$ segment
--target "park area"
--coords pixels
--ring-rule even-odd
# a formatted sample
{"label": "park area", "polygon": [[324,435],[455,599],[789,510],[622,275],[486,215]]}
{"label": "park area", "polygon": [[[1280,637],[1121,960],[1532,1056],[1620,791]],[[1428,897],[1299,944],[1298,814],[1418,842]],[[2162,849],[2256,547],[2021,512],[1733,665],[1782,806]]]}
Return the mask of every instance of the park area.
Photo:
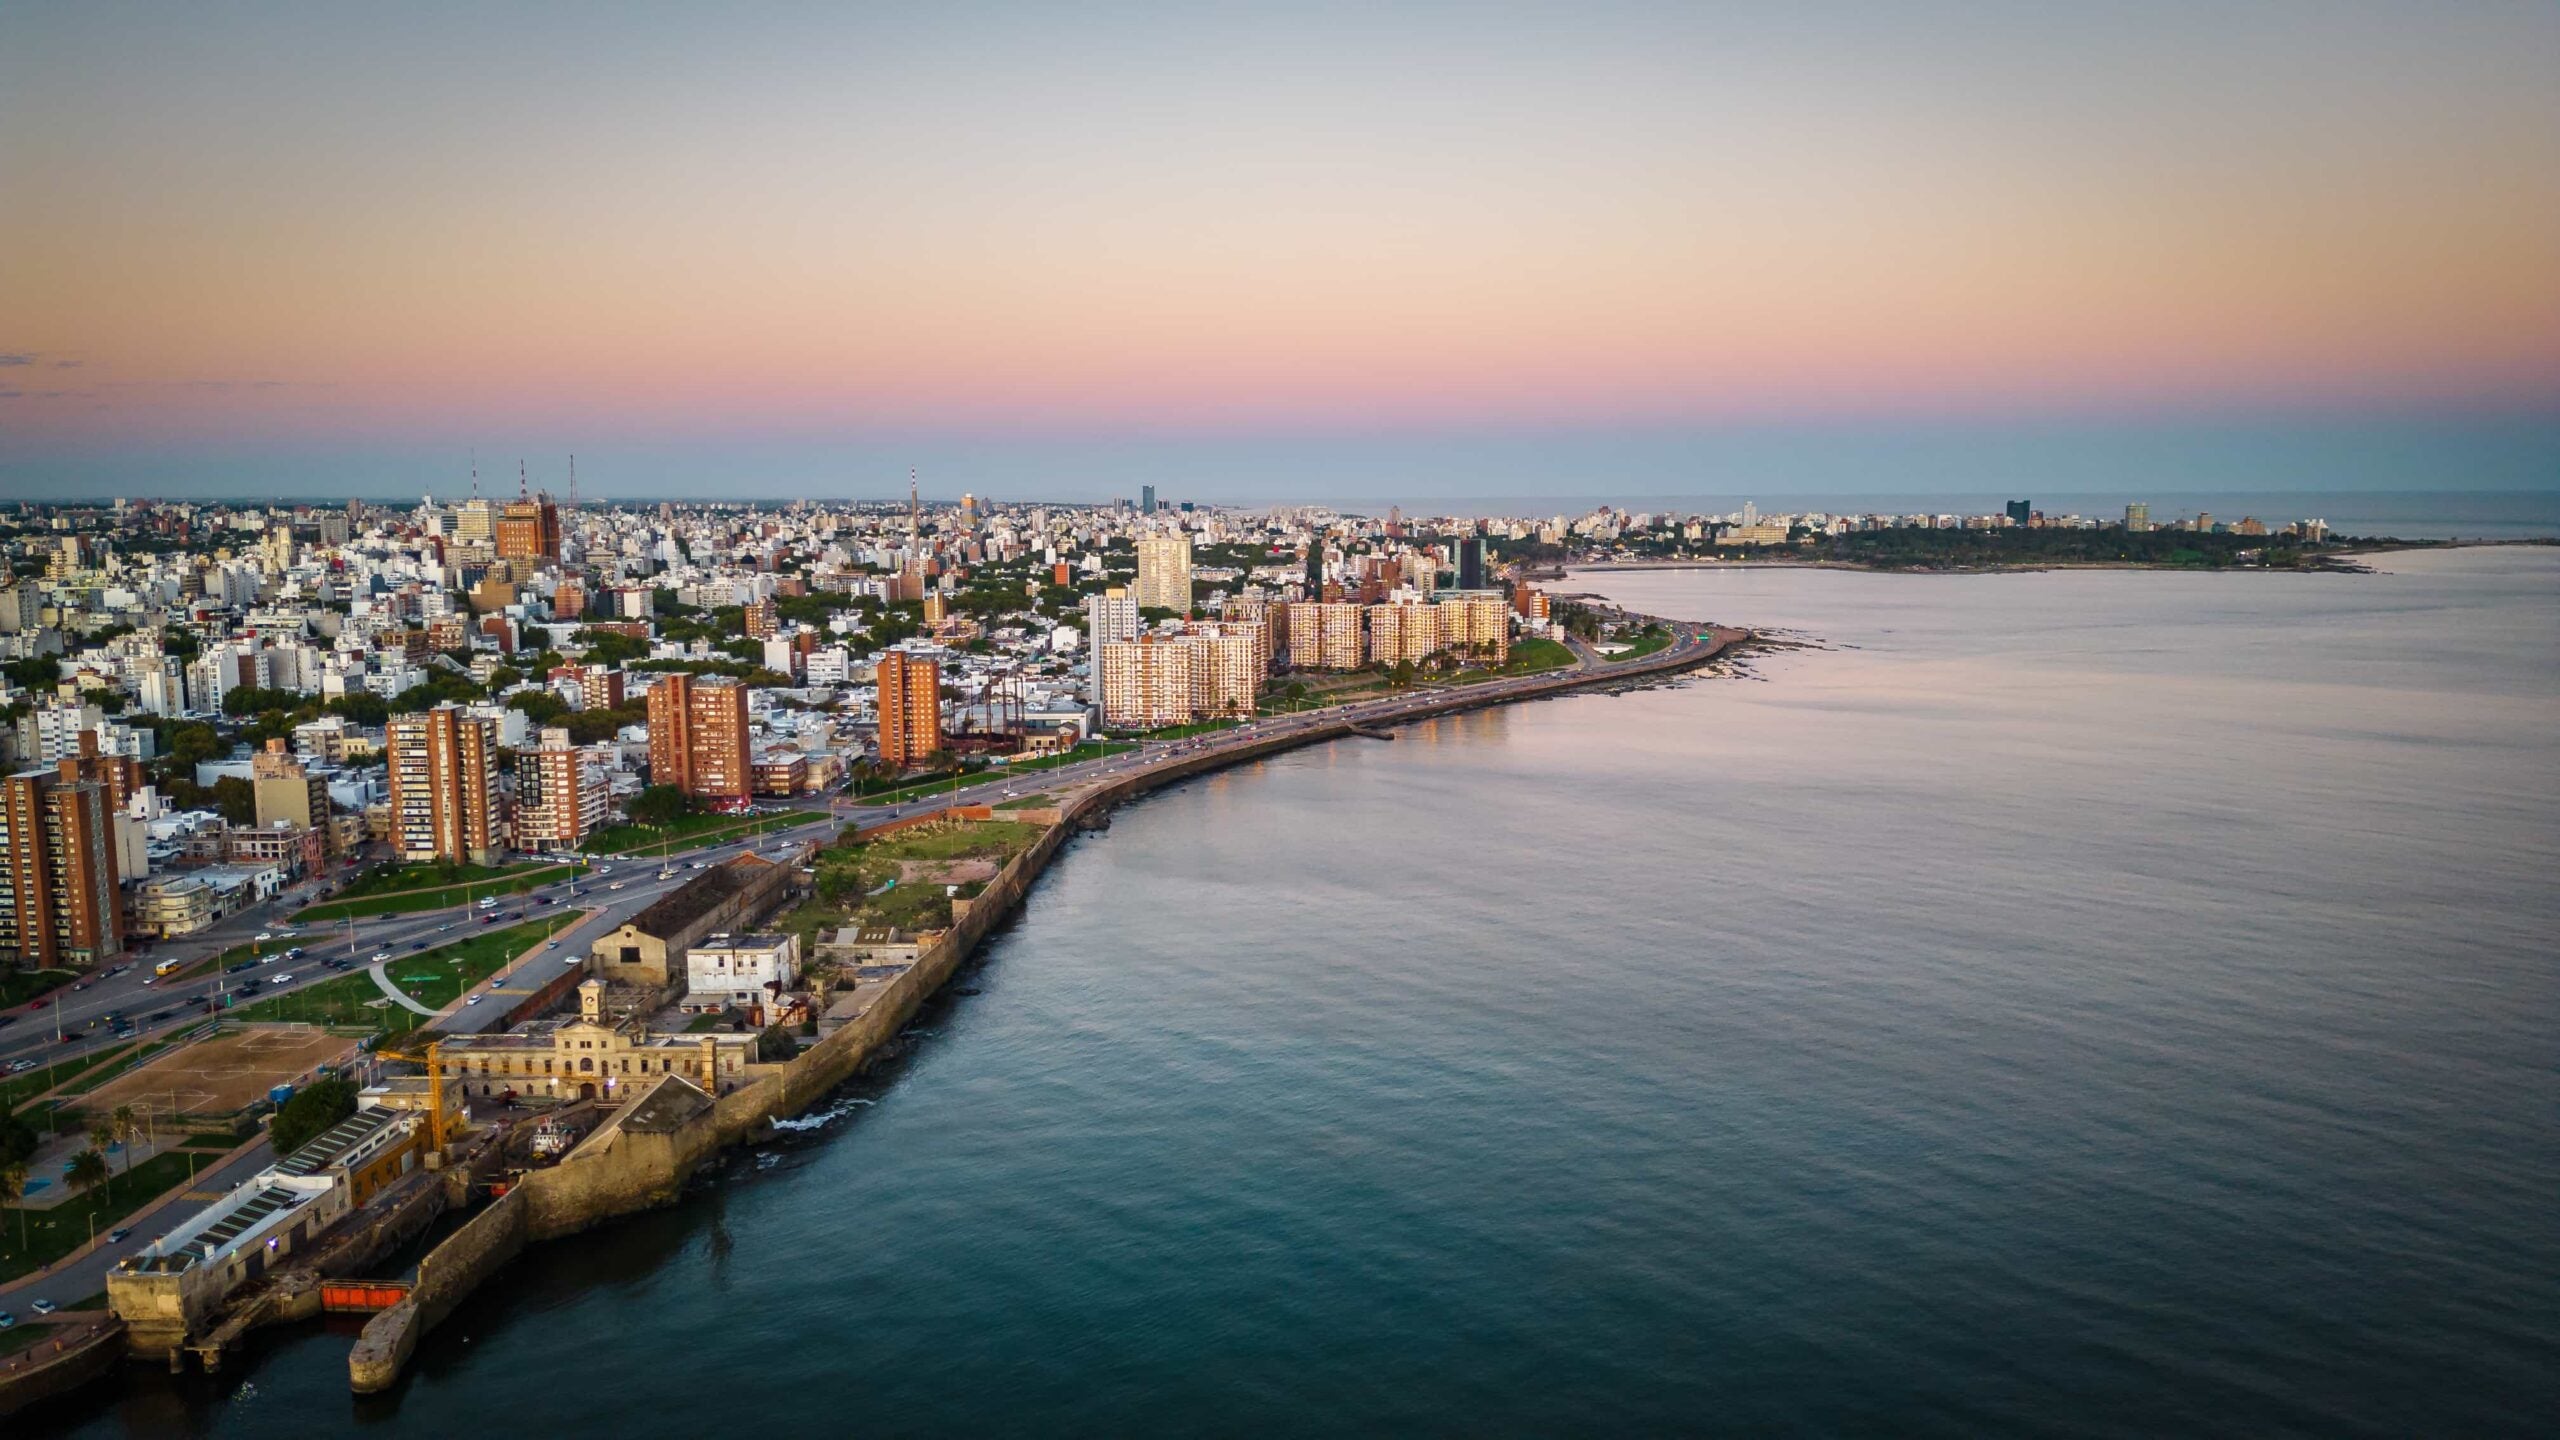
{"label": "park area", "polygon": [[581,847],[591,854],[652,856],[677,853],[746,838],[813,819],[812,814],[795,812],[754,817],[709,813],[685,815],[661,827],[628,822],[600,829],[588,836]]}
{"label": "park area", "polygon": [[350,917],[419,912],[465,905],[490,896],[527,891],[575,876],[580,866],[530,860],[498,869],[465,865],[409,865],[373,871],[346,886],[336,898],[305,908],[294,917],[298,923],[321,923]]}
{"label": "park area", "polygon": [[[399,990],[430,1009],[439,1011],[454,1004],[465,992],[513,962],[519,954],[543,944],[550,935],[574,928],[586,912],[564,911],[543,920],[485,932],[435,949],[401,956],[385,962],[385,970]],[[385,997],[368,969],[360,969],[294,992],[248,1003],[228,1012],[231,1019],[361,1027],[403,1034],[428,1018]]]}

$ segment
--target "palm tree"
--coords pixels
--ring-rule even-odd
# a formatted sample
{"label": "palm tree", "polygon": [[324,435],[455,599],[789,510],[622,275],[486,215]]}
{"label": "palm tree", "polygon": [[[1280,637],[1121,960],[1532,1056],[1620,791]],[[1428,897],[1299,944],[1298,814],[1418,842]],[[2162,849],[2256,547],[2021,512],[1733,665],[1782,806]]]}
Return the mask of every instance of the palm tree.
{"label": "palm tree", "polygon": [[93,1188],[105,1185],[111,1197],[112,1175],[102,1150],[90,1148],[76,1154],[67,1167],[66,1180],[85,1196]]}
{"label": "palm tree", "polygon": [[112,1112],[109,1123],[115,1133],[116,1139],[125,1145],[126,1156],[123,1169],[129,1175],[132,1164],[132,1142],[142,1134],[142,1126],[131,1105],[120,1105]]}
{"label": "palm tree", "polygon": [[[92,1123],[87,1132],[94,1153],[98,1155],[102,1167],[106,1164],[106,1154],[116,1141],[115,1129],[111,1121],[102,1120]],[[112,1198],[112,1174],[110,1170],[107,1194]]]}
{"label": "palm tree", "polygon": [[[27,1165],[20,1161],[0,1162],[0,1205],[14,1206],[23,1198],[29,1173]],[[26,1211],[19,1208],[20,1251],[26,1250]]]}

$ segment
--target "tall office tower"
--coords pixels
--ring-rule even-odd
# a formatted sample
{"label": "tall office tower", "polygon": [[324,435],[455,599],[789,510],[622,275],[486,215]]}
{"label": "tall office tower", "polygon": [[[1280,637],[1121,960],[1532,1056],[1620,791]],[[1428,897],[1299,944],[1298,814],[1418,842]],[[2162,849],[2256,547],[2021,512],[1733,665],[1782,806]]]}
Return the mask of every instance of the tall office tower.
{"label": "tall office tower", "polygon": [[1458,588],[1462,590],[1477,590],[1484,588],[1486,577],[1486,542],[1482,537],[1466,536],[1458,541]]}
{"label": "tall office tower", "polygon": [[557,507],[546,492],[507,503],[494,522],[494,538],[497,555],[500,559],[547,560],[558,561],[561,553],[561,530]]}
{"label": "tall office tower", "polygon": [[2130,532],[2145,532],[2151,528],[2148,513],[2147,502],[2134,502],[2126,505],[2124,517],[2124,528]]}
{"label": "tall office tower", "polygon": [[105,785],[39,770],[13,775],[0,782],[0,914],[0,958],[39,969],[84,966],[124,949],[112,809]]}
{"label": "tall office tower", "polygon": [[1186,723],[1196,717],[1193,709],[1195,650],[1179,641],[1152,637],[1105,643],[1093,659],[1101,682],[1103,724],[1118,728],[1149,729]]}
{"label": "tall office tower", "polygon": [[1305,558],[1305,598],[1312,601],[1321,599],[1325,566],[1323,541],[1321,535],[1310,538]]}
{"label": "tall office tower", "polygon": [[319,828],[327,832],[330,810],[326,783],[309,772],[282,737],[269,738],[264,749],[251,758],[256,825],[263,829],[285,820],[306,829]]}
{"label": "tall office tower", "polygon": [[877,740],[881,763],[901,769],[917,764],[943,748],[938,661],[903,651],[890,651],[877,668]]}
{"label": "tall office tower", "polygon": [[1098,705],[1102,700],[1100,657],[1101,648],[1105,643],[1136,639],[1140,621],[1137,602],[1125,589],[1114,587],[1104,592],[1086,596],[1087,648],[1089,667],[1089,700]]}
{"label": "tall office tower", "polygon": [[490,501],[476,497],[456,508],[454,538],[458,543],[487,545],[495,542],[497,507]]}
{"label": "tall office tower", "polygon": [[392,716],[386,728],[394,848],[403,860],[494,865],[504,857],[506,828],[500,788],[499,721],[494,715],[473,715],[450,703],[425,711]]}
{"label": "tall office tower", "polygon": [[1138,567],[1133,596],[1141,609],[1162,608],[1187,617],[1192,607],[1192,544],[1187,536],[1152,537],[1142,537],[1136,542]]}
{"label": "tall office tower", "polygon": [[750,793],[752,777],[748,744],[747,687],[733,679],[668,673],[649,688],[647,701],[652,784],[676,785],[690,795],[742,802]]}
{"label": "tall office tower", "polygon": [[1142,514],[1152,515],[1157,509],[1156,487],[1151,484],[1143,485],[1140,509]]}
{"label": "tall office tower", "polygon": [[542,730],[539,747],[514,751],[509,760],[516,784],[513,808],[517,849],[535,852],[564,852],[576,850],[585,837],[603,826],[609,806],[611,781],[601,761],[572,745],[568,730],[554,727]]}
{"label": "tall office tower", "polygon": [[2031,500],[2011,500],[2005,503],[2004,513],[2013,526],[2027,527],[2031,522],[2033,513]]}

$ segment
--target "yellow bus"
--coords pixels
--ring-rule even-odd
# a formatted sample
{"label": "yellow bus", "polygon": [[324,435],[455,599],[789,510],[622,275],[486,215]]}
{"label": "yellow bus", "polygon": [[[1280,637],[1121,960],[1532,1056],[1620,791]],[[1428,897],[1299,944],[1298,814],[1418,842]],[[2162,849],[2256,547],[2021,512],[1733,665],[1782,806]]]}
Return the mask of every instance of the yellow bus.
{"label": "yellow bus", "polygon": [[153,974],[157,978],[165,978],[184,968],[186,961],[179,959],[168,959],[160,962],[154,966]]}

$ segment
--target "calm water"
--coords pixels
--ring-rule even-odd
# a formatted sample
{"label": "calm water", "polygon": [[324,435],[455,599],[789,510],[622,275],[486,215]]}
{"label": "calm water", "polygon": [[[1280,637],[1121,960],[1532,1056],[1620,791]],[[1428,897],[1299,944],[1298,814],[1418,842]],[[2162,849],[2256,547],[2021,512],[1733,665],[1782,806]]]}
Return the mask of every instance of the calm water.
{"label": "calm water", "polygon": [[2096,573],[1948,578],[1775,571],[1607,576],[1623,599],[1690,616],[1801,628],[1838,647],[1756,660],[1756,677],[1546,703],[1293,756],[1167,793],[1074,847],[910,1056],[843,1121],[670,1211],[543,1250],[434,1338],[399,1396],[359,1406],[345,1394],[344,1338],[316,1329],[275,1341],[245,1374],[180,1390],[145,1376],[77,1433],[271,1435],[535,1433],[917,1435],[1839,1433],[2532,1434],[2560,1415],[2560,899],[2560,552],[2406,556],[2375,577]]}

